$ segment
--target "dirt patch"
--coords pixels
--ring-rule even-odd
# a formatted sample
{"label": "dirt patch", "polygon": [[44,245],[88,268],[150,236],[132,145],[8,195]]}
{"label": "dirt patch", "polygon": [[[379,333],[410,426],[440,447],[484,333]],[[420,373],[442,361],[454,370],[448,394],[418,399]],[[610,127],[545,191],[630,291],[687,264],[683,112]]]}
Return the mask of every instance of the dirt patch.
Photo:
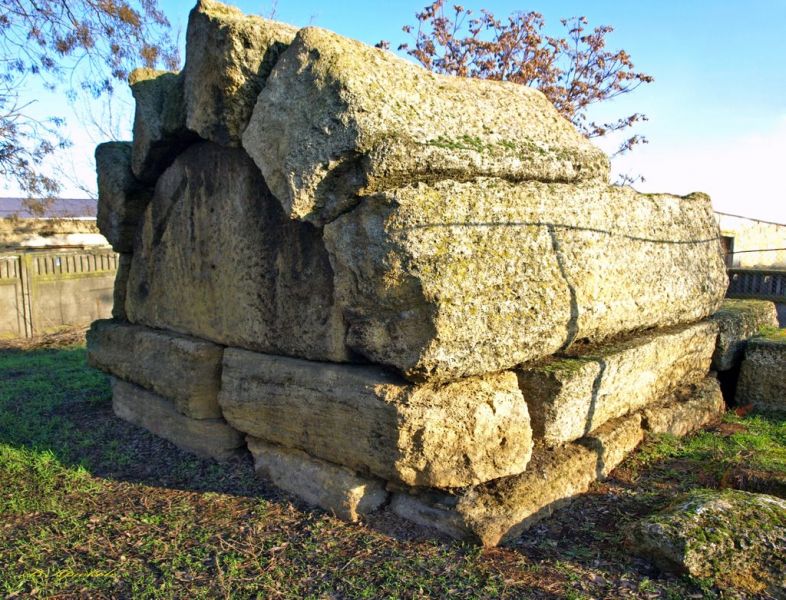
{"label": "dirt patch", "polygon": [[0,351],[27,351],[45,349],[56,349],[73,346],[85,343],[85,337],[88,327],[79,327],[65,330],[32,338],[21,338],[10,340],[0,340]]}

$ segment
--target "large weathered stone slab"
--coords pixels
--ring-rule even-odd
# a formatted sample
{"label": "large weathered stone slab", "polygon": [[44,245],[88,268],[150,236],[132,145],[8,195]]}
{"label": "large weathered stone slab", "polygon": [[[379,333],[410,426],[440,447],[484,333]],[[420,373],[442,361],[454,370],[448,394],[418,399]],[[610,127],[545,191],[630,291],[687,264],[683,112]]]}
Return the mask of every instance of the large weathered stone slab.
{"label": "large weathered stone slab", "polygon": [[200,0],[190,14],[187,31],[186,62],[184,71],[185,95],[188,128],[198,133],[202,138],[224,145],[239,146],[241,135],[249,120],[258,95],[278,57],[288,46],[297,31],[295,27],[253,16],[247,16],[235,8],[210,0]]}
{"label": "large weathered stone slab", "polygon": [[128,279],[132,260],[131,254],[120,254],[118,260],[118,268],[116,273],[113,291],[113,298],[112,317],[119,320],[127,320],[125,305]]}
{"label": "large weathered stone slab", "polygon": [[258,99],[254,113],[243,136],[243,144],[263,172],[266,181],[289,215],[319,224],[327,223],[359,201],[358,194],[369,194],[410,182],[446,179],[465,180],[478,176],[499,177],[514,181],[531,180],[569,182],[608,178],[609,159],[561,116],[542,93],[530,87],[510,83],[438,75],[389,53],[319,28],[309,27],[300,30],[288,50],[281,55]]}
{"label": "large weathered stone slab", "polygon": [[780,329],[750,340],[746,348],[736,392],[736,402],[743,405],[751,404],[758,410],[765,411],[786,412],[786,329]]}
{"label": "large weathered stone slab", "polygon": [[192,335],[222,344],[279,354],[342,362],[348,358],[344,343],[345,329],[341,312],[334,304],[333,273],[320,231],[309,224],[288,220],[277,201],[271,196],[257,168],[241,149],[226,148],[203,142],[188,148],[159,179],[153,199],[145,214],[139,244],[135,250],[129,280],[126,307],[130,321]]}
{"label": "large weathered stone slab", "polygon": [[319,363],[259,354],[230,348],[226,349],[219,400],[225,418],[236,428],[260,439],[287,447],[301,449],[313,456],[407,485],[447,488],[469,485],[524,471],[531,449],[531,433],[526,404],[519,391],[515,374],[508,372],[463,380],[444,385],[412,385],[376,367]]}
{"label": "large weathered stone slab", "polygon": [[696,324],[642,334],[623,341],[582,350],[574,357],[548,359],[537,365],[518,371],[519,383],[528,405],[535,439],[552,446],[580,438],[609,420],[640,409],[662,398],[678,387],[703,380],[709,370],[717,334],[717,324],[708,321]]}
{"label": "large weathered stone slab", "polygon": [[718,228],[707,196],[640,195],[629,188],[533,183],[512,184],[501,180],[483,179],[465,183],[444,181],[433,185],[419,184],[380,193],[325,227],[325,238],[335,273],[337,299],[348,324],[347,345],[370,360],[397,368],[409,379],[448,379],[505,369],[567,349],[576,340],[598,341],[630,331],[697,321],[718,310],[728,283],[718,241]]}
{"label": "large weathered stone slab", "polygon": [[98,228],[117,252],[128,253],[133,251],[134,237],[142,216],[151,196],[151,190],[135,178],[132,169],[132,144],[128,142],[109,142],[98,145],[95,152],[98,194],[97,219]]}
{"label": "large weathered stone slab", "polygon": [[178,411],[192,419],[214,419],[222,417],[217,400],[220,383],[223,348],[206,341],[111,320],[100,320],[93,323],[87,335],[89,364],[122,379],[139,385],[171,399]]}
{"label": "large weathered stone slab", "polygon": [[717,371],[727,371],[739,366],[743,359],[745,348],[749,339],[759,333],[762,328],[778,328],[778,318],[774,302],[757,300],[725,299],[719,311],[712,315],[712,319],[718,323],[719,329],[716,352],[713,357],[712,368]]}
{"label": "large weathered stone slab", "polygon": [[375,511],[386,502],[388,495],[381,480],[360,476],[347,468],[314,458],[302,451],[284,448],[270,444],[252,437],[247,437],[248,446],[254,458],[257,473],[269,479],[278,487],[299,497],[307,503],[318,506],[332,513],[339,518],[351,522],[357,521],[361,516]]}
{"label": "large weathered stone slab", "polygon": [[152,184],[182,150],[198,138],[186,129],[185,110],[183,95],[183,76],[178,73],[143,68],[132,71],[129,81],[135,104],[135,113],[133,129],[132,169],[135,176],[141,180]]}
{"label": "large weathered stone slab", "polygon": [[699,489],[680,496],[665,510],[637,522],[629,533],[629,540],[637,552],[655,561],[662,569],[701,578],[712,578],[721,589],[731,587],[753,594],[757,597],[783,598],[786,591],[786,500],[777,497],[734,490],[707,490]]}
{"label": "large weathered stone slab", "polygon": [[197,455],[221,461],[227,460],[238,454],[244,447],[244,437],[221,419],[192,419],[178,412],[171,401],[136,385],[112,377],[113,408],[116,415],[120,418],[142,427],[154,434],[168,440],[180,448]]}
{"label": "large weathered stone slab", "polygon": [[699,383],[679,389],[662,402],[649,406],[642,411],[644,427],[650,433],[660,434],[665,433],[678,436],[683,436],[698,430],[721,419],[726,407],[718,381],[713,378],[707,378]]}
{"label": "large weathered stone slab", "polygon": [[551,450],[543,446],[536,447],[529,466],[524,473],[468,488],[454,495],[443,494],[433,491],[414,491],[410,494],[397,492],[392,501],[392,509],[401,516],[419,524],[433,527],[453,537],[481,543],[485,546],[492,546],[513,538],[579,494],[586,492],[592,482],[607,475],[642,441],[641,415],[635,414],[610,421],[582,440]]}

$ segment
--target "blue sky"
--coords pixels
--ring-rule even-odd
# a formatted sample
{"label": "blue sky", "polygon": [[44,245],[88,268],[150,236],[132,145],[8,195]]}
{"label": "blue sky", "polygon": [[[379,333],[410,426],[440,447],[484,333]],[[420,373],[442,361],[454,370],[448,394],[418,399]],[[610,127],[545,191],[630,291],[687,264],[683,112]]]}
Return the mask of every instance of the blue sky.
{"label": "blue sky", "polygon": [[[647,181],[636,186],[643,191],[686,193],[697,190],[709,192],[718,210],[786,222],[786,193],[780,179],[786,152],[786,70],[782,64],[786,56],[786,0],[713,1],[667,0],[643,2],[556,0],[525,3],[506,0],[462,3],[469,9],[487,8],[500,17],[518,10],[536,10],[544,14],[551,33],[558,33],[560,17],[587,15],[591,25],[608,24],[616,29],[608,38],[612,49],[625,48],[638,68],[654,76],[656,81],[597,109],[598,118],[621,116],[636,111],[646,113],[650,120],[636,129],[647,136],[651,142],[614,162],[616,171],[643,175]],[[426,1],[345,0],[341,3],[312,0],[278,0],[275,18],[298,25],[318,25],[371,44],[386,38],[394,47],[406,38],[400,26],[415,22],[414,15]],[[95,131],[79,133],[73,155],[75,178],[92,184],[85,160],[98,137]],[[163,0],[162,5],[176,30],[184,37],[190,1]],[[237,0],[233,3],[248,13],[267,14],[272,9],[271,1]],[[614,139],[599,144],[609,151],[615,146]]]}

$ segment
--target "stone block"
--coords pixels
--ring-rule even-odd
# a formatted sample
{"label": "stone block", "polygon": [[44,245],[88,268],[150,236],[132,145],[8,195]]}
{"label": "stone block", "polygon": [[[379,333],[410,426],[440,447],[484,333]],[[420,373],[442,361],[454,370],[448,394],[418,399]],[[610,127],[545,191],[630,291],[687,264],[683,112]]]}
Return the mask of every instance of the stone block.
{"label": "stone block", "polygon": [[557,445],[580,438],[609,420],[640,409],[663,398],[678,387],[703,380],[709,370],[717,334],[717,325],[711,321],[641,334],[625,340],[588,349],[576,350],[575,356],[549,359],[518,372],[520,387],[528,405],[535,440],[541,440],[548,445]]}
{"label": "stone block", "polygon": [[786,412],[786,329],[779,329],[750,340],[746,348],[736,392],[736,402],[741,405],[752,404],[755,409],[764,412]]}
{"label": "stone block", "polygon": [[248,446],[254,458],[257,473],[269,479],[278,487],[297,496],[309,504],[321,507],[343,520],[353,522],[358,520],[362,515],[370,513],[378,509],[386,502],[388,495],[381,480],[361,476],[347,468],[314,458],[304,452],[280,447],[249,437]]}
{"label": "stone block", "polygon": [[786,500],[777,497],[734,490],[695,489],[676,498],[665,510],[635,522],[628,533],[629,544],[637,553],[654,561],[662,570],[703,579],[711,579],[720,590],[731,588],[745,592],[744,597],[769,598],[783,598],[786,591]]}
{"label": "stone block", "polygon": [[413,385],[374,366],[341,365],[314,362],[260,354],[229,348],[225,353],[219,402],[224,416],[233,427],[265,441],[302,450],[315,457],[348,467],[359,472],[411,485],[445,488],[464,486],[521,472],[525,469],[531,452],[531,433],[527,408],[513,373],[507,372],[462,380],[443,385]]}
{"label": "stone block", "polygon": [[188,128],[203,138],[226,146],[239,146],[241,136],[249,120],[257,98],[279,56],[288,47],[298,29],[291,26],[254,16],[247,16],[236,8],[210,0],[200,0],[190,14],[186,37],[186,61],[184,71],[184,91]]}
{"label": "stone block", "polygon": [[95,152],[98,191],[97,224],[100,231],[118,253],[129,253],[133,251],[134,238],[142,216],[151,197],[151,190],[135,177],[132,170],[132,142],[109,142],[98,145]]}
{"label": "stone block", "polygon": [[135,104],[133,131],[132,169],[135,176],[143,182],[154,184],[159,175],[169,166],[176,156],[198,137],[186,129],[182,74],[145,68],[140,68],[131,73],[129,81]]}
{"label": "stone block", "polygon": [[112,318],[119,320],[127,320],[127,316],[125,306],[128,280],[132,258],[131,254],[120,254],[118,260],[118,268],[116,273],[113,291],[113,297]]}
{"label": "stone block", "polygon": [[526,471],[519,475],[503,478],[459,491],[453,494],[442,494],[433,490],[414,490],[409,493],[398,493],[393,497],[391,508],[399,515],[418,524],[433,527],[453,537],[492,546],[515,537],[578,495],[587,491],[592,482],[608,475],[642,440],[641,415],[635,414],[610,421],[581,440],[553,449],[537,445]]}
{"label": "stone block", "polygon": [[668,399],[643,409],[642,414],[645,429],[650,433],[666,433],[677,436],[687,435],[721,419],[726,408],[718,381],[713,378],[707,378],[699,383],[677,390]]}
{"label": "stone block", "polygon": [[695,322],[716,312],[729,285],[718,241],[718,229],[708,197],[698,194],[686,197],[639,194],[627,187],[531,183],[513,184],[498,180],[483,179],[462,183],[417,184],[365,198],[359,206],[325,227],[325,239],[335,274],[337,303],[341,306],[348,327],[347,346],[372,361],[397,368],[410,380],[445,380],[507,369],[566,350],[577,340],[597,342],[637,330]]}
{"label": "stone block", "polygon": [[762,328],[778,328],[778,318],[774,302],[769,301],[734,299],[725,299],[719,311],[712,315],[712,319],[718,323],[719,331],[716,350],[713,356],[712,368],[717,371],[727,371],[739,366],[743,359],[746,344],[749,339],[759,333]]}
{"label": "stone block", "polygon": [[184,415],[193,419],[214,419],[222,417],[217,400],[220,383],[223,348],[206,341],[111,320],[95,321],[87,335],[89,364],[119,378],[136,384],[172,400],[176,409]]}
{"label": "stone block", "polygon": [[357,203],[360,197],[411,182],[447,179],[465,180],[481,176],[497,177],[513,181],[571,182],[608,179],[609,159],[562,117],[542,93],[531,87],[505,82],[438,75],[387,52],[313,26],[299,30],[290,47],[281,55],[258,98],[251,120],[243,136],[243,145],[263,172],[266,181],[289,215],[321,225],[331,221]]}
{"label": "stone block", "polygon": [[345,328],[340,310],[334,305],[333,270],[319,230],[309,224],[289,220],[270,194],[258,170],[242,149],[221,147],[210,143],[199,143],[184,151],[159,179],[153,199],[145,213],[130,273],[126,305],[129,321],[152,327],[171,330],[226,345],[317,360],[348,361],[348,353],[344,344]]}
{"label": "stone block", "polygon": [[187,452],[219,461],[225,461],[237,455],[244,447],[244,440],[242,435],[231,427],[222,419],[193,419],[185,416],[176,410],[172,401],[138,386],[112,377],[113,410],[119,418],[141,427],[162,438],[166,439]]}

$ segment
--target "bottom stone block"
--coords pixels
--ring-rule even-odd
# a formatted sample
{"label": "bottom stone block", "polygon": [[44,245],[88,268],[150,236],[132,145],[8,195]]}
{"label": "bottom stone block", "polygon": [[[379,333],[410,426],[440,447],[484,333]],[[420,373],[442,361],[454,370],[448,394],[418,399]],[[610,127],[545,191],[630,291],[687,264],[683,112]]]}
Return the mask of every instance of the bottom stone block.
{"label": "bottom stone block", "polygon": [[204,457],[212,458],[219,461],[227,460],[238,453],[244,446],[243,436],[231,427],[222,419],[193,419],[185,416],[176,410],[173,402],[143,388],[116,378],[111,378],[112,382],[114,412],[120,418],[146,429],[152,433],[173,443],[182,449]]}
{"label": "bottom stone block", "polygon": [[347,521],[357,521],[361,515],[375,511],[386,502],[388,495],[381,480],[363,477],[348,469],[310,456],[304,452],[273,445],[252,437],[247,437],[248,446],[254,458],[257,473],[269,479],[278,487],[299,497],[308,503],[322,508]]}
{"label": "bottom stone block", "polygon": [[717,380],[707,378],[700,383],[679,390],[669,399],[640,412],[613,419],[581,439],[558,447],[536,446],[527,469],[524,473],[456,491],[452,494],[430,489],[411,489],[397,488],[391,503],[392,510],[401,516],[418,524],[433,527],[453,537],[492,546],[515,537],[578,495],[587,491],[591,483],[608,475],[642,440],[646,432],[667,432],[682,435],[699,428],[721,415],[724,407]]}
{"label": "bottom stone block", "polygon": [[392,509],[401,516],[422,525],[431,526],[453,537],[492,546],[515,536],[545,517],[576,495],[586,492],[592,482],[607,475],[640,443],[643,437],[640,415],[636,414],[610,421],[579,441],[554,449],[541,446],[535,449],[528,469],[522,474],[466,489],[456,497],[432,492],[407,494],[399,493],[393,497]]}
{"label": "bottom stone block", "polygon": [[690,386],[677,392],[667,400],[644,410],[642,414],[645,429],[651,433],[667,433],[678,436],[683,436],[702,428],[720,419],[725,411],[725,404],[718,381],[712,378],[708,378],[698,384]]}
{"label": "bottom stone block", "polygon": [[756,410],[770,412],[786,412],[786,329],[780,329],[763,336],[751,339],[746,349],[737,388],[736,400],[739,405],[752,404]]}

